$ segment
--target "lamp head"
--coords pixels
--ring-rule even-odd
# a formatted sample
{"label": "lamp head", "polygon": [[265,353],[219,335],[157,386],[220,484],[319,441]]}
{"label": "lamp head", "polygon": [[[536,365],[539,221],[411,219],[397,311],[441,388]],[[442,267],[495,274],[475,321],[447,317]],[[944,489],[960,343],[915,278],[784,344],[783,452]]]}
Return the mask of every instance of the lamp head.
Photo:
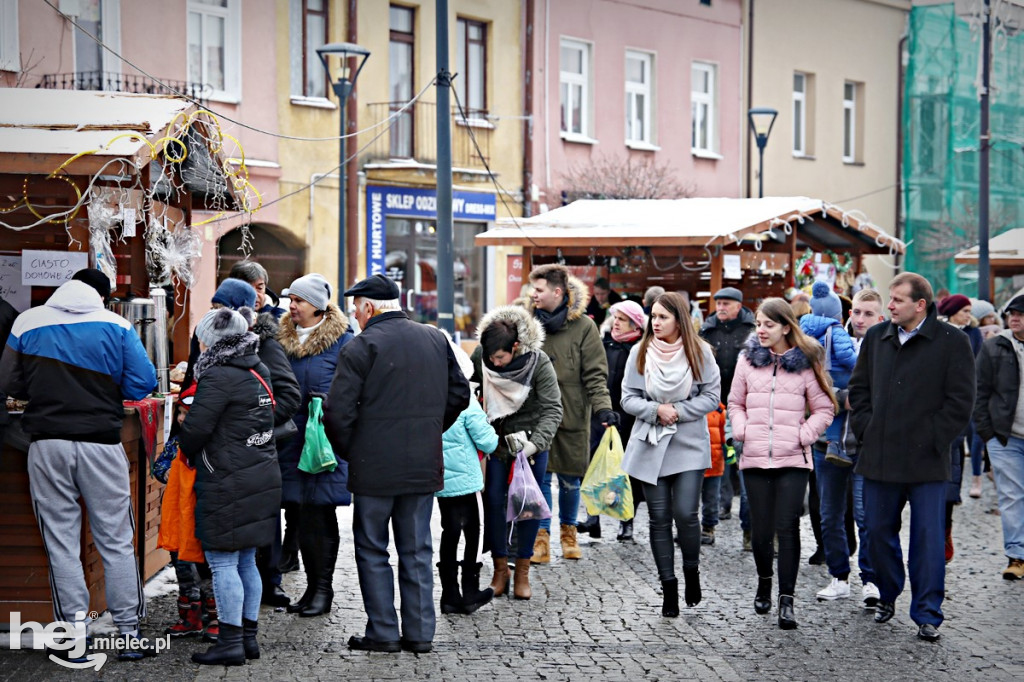
{"label": "lamp head", "polygon": [[748,114],[749,125],[755,136],[758,147],[763,149],[766,144],[775,120],[778,114],[777,110],[771,108],[759,107],[749,109]]}
{"label": "lamp head", "polygon": [[[343,101],[351,92],[358,77],[370,54],[368,49],[353,43],[327,43],[316,50],[332,84],[335,94]],[[328,60],[329,56],[339,57],[340,65],[337,74],[332,74]],[[352,58],[359,58],[358,65],[354,67]]]}

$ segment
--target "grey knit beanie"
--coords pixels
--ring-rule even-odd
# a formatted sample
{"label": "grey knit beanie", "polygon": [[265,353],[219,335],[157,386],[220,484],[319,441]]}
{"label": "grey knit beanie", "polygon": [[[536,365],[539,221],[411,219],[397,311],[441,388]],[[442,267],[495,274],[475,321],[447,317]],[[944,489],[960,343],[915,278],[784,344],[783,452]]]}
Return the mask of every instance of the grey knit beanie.
{"label": "grey knit beanie", "polygon": [[222,308],[210,311],[203,317],[197,327],[196,332],[198,338],[206,347],[211,347],[223,339],[244,334],[249,330],[249,322],[245,313],[249,313],[248,317],[251,318],[252,313],[251,309],[243,307],[238,312],[227,308]]}
{"label": "grey knit beanie", "polygon": [[318,310],[327,310],[332,292],[331,286],[321,274],[311,273],[297,279],[286,289],[282,293],[287,296],[300,298],[308,302]]}

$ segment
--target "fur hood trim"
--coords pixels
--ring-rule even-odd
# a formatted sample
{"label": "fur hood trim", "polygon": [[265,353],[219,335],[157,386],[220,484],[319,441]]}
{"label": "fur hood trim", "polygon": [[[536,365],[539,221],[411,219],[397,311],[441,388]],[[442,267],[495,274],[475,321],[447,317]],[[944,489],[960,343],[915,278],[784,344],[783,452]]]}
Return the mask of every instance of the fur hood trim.
{"label": "fur hood trim", "polygon": [[258,336],[261,341],[271,338],[276,338],[280,330],[280,325],[274,315],[268,312],[258,314],[256,321],[251,330],[254,333]]}
{"label": "fur hood trim", "polygon": [[304,344],[300,343],[298,334],[294,322],[288,314],[281,317],[278,339],[289,358],[299,358],[315,356],[324,352],[347,332],[350,326],[348,319],[336,304],[330,303],[325,312],[322,324],[314,330]]}
{"label": "fur hood trim", "polygon": [[[585,316],[590,297],[589,288],[583,281],[567,272],[568,305],[567,323]],[[565,267],[554,264],[549,264],[534,269],[530,274],[535,276],[546,268],[551,269]],[[532,316],[535,307],[532,298],[528,298],[526,307]]]}
{"label": "fur hood trim", "polygon": [[481,320],[477,329],[478,338],[482,335],[483,331],[493,323],[499,320],[509,321],[515,324],[518,331],[520,347],[519,354],[526,352],[538,352],[542,350],[545,338],[545,333],[541,324],[532,314],[522,307],[514,305],[507,305],[495,309],[485,315]]}
{"label": "fur hood trim", "polygon": [[257,353],[260,345],[259,337],[251,331],[243,334],[224,338],[219,341],[202,353],[196,362],[193,374],[197,383],[201,377],[209,368],[226,364],[235,358]]}
{"label": "fur hood trim", "polygon": [[743,352],[755,368],[771,366],[778,357],[780,367],[787,372],[796,374],[811,368],[811,362],[798,347],[792,348],[781,356],[777,356],[768,348],[762,347],[756,337],[752,335],[747,341]]}

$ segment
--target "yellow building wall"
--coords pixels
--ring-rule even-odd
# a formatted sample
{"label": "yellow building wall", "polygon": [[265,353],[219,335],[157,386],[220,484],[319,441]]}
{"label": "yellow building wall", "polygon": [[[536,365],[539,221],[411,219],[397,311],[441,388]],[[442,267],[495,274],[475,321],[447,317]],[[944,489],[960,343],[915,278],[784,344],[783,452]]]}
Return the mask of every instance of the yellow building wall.
{"label": "yellow building wall", "polygon": [[[449,71],[456,68],[456,23],[458,16],[488,23],[486,76],[488,110],[494,117],[490,145],[491,169],[509,195],[497,197],[497,217],[521,216],[521,199],[515,196],[522,188],[524,135],[523,110],[522,3],[508,0],[454,0],[449,3]],[[372,52],[357,81],[353,95],[357,102],[356,129],[361,131],[350,148],[360,149],[358,193],[347,200],[359,202],[359,218],[346,228],[359,232],[358,271],[347,276],[351,282],[366,275],[366,230],[365,187],[367,183],[436,187],[434,165],[364,169],[366,158],[384,127],[370,128],[383,118],[372,105],[389,101],[389,3],[382,0],[361,0],[358,4],[358,43]],[[307,244],[306,271],[321,273],[333,282],[337,276],[338,224],[338,177],[328,177],[314,187],[280,201],[280,222]],[[281,129],[286,134],[308,137],[331,137],[340,134],[336,97],[329,93],[330,108],[294,103],[290,97],[290,67],[287,57],[278,60],[277,75]],[[283,196],[310,183],[312,177],[337,167],[340,157],[338,141],[311,142],[280,140],[279,158],[282,169],[280,191]],[[436,75],[435,2],[400,2],[415,10],[414,94],[424,88]],[[329,38],[332,42],[346,42],[346,1],[336,0],[330,3]],[[289,56],[289,0],[277,0],[277,54]],[[491,181],[484,173],[455,173],[454,189],[498,193]],[[498,254],[489,284],[504,299],[505,256]],[[436,104],[436,87],[429,87],[419,101]],[[417,134],[436,135],[436,130],[417,130]]]}

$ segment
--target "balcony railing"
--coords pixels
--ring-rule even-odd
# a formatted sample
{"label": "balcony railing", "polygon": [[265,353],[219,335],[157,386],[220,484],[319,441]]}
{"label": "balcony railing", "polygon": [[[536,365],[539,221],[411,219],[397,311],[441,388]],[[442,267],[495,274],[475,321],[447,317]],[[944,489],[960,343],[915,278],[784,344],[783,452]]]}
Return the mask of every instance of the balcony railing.
{"label": "balcony railing", "polygon": [[[422,163],[433,164],[437,163],[436,126],[437,107],[435,103],[417,102],[401,113],[386,132],[374,141],[367,153],[369,162],[381,161],[412,160]],[[454,111],[451,115],[452,145],[452,165],[456,168],[484,169],[485,163],[490,164],[493,125],[486,121],[482,112],[470,112],[467,120]],[[371,121],[381,121],[403,108],[404,102],[385,102],[368,104]]]}
{"label": "balcony railing", "polygon": [[198,101],[205,101],[211,90],[210,86],[198,83],[170,80],[155,81],[143,75],[98,71],[88,71],[69,73],[43,75],[41,82],[35,87],[49,89],[65,89],[154,94],[170,94],[183,93]]}

